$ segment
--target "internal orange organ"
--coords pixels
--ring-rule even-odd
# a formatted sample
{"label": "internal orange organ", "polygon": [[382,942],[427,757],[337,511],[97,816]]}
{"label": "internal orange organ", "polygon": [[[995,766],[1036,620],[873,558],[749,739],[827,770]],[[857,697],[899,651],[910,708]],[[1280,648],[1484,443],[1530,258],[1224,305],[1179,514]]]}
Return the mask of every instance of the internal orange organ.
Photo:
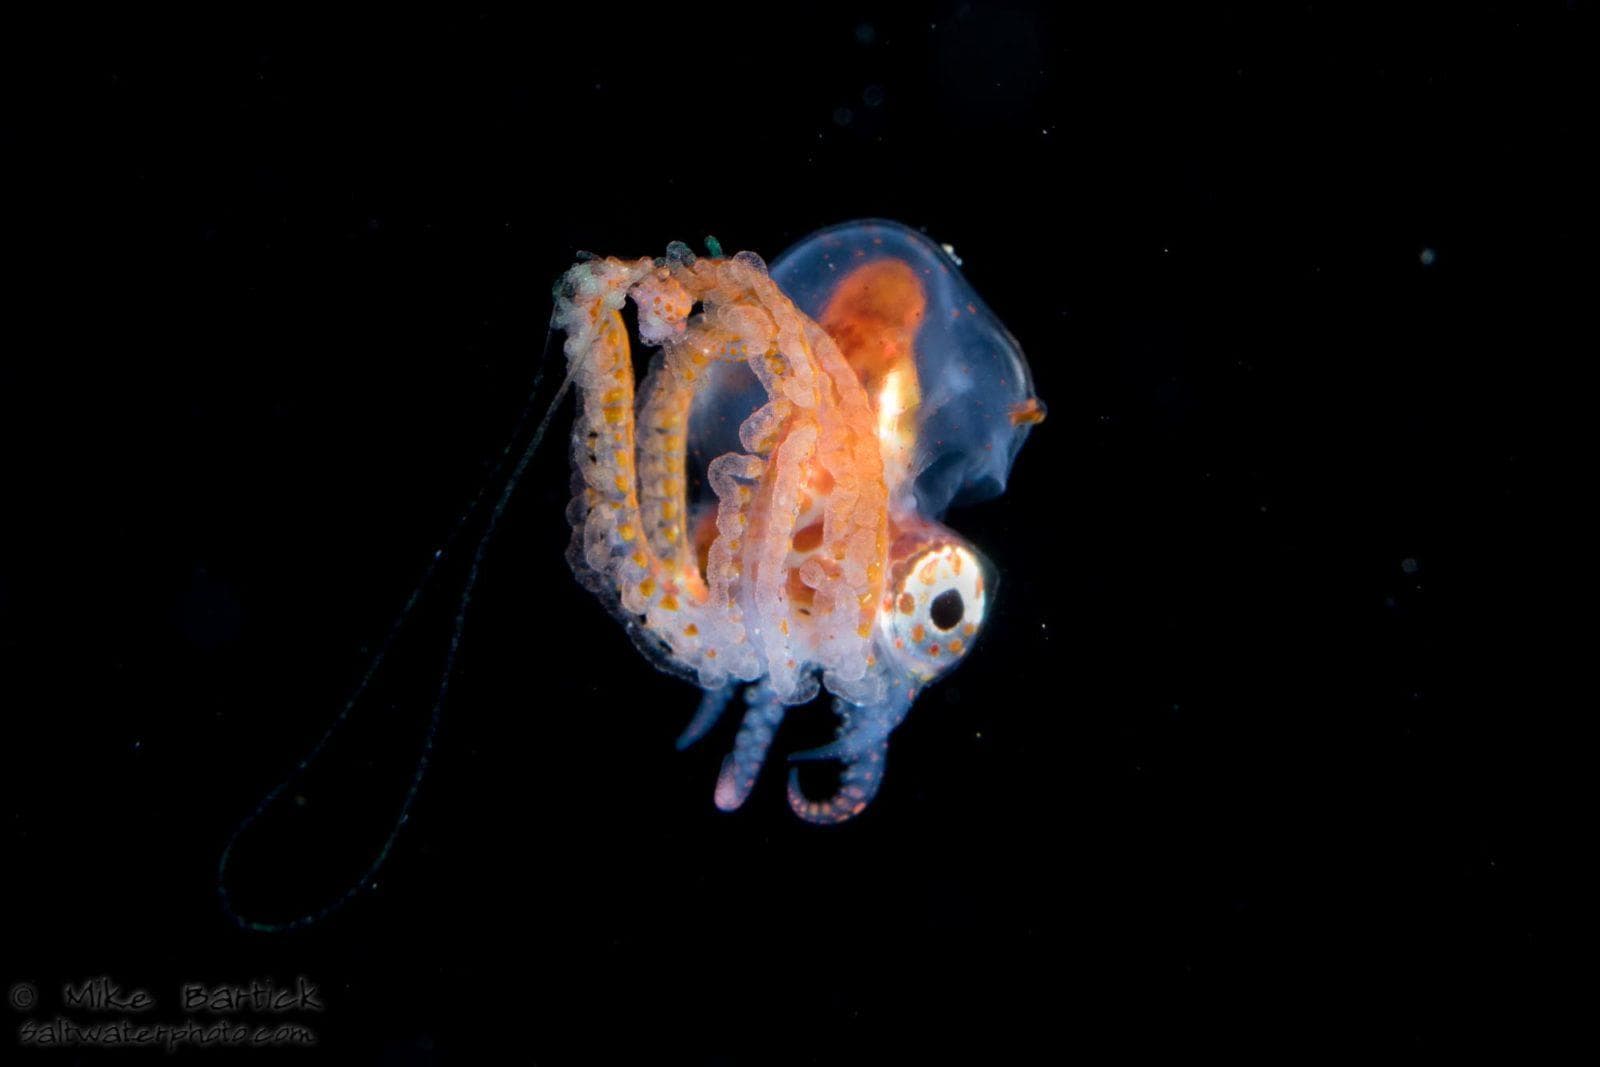
{"label": "internal orange organ", "polygon": [[926,313],[927,297],[921,280],[908,262],[900,259],[878,259],[855,268],[839,282],[818,321],[835,341],[871,396],[876,396],[879,384],[888,370],[913,366],[915,337]]}

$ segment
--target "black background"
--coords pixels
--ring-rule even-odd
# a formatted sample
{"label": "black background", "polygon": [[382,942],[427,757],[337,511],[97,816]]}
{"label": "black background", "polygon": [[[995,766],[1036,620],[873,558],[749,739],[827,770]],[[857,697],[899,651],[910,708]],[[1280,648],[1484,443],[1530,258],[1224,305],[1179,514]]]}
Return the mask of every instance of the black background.
{"label": "black background", "polygon": [[[1573,933],[1554,905],[1572,840],[1555,829],[1563,738],[1542,654],[1555,623],[1535,606],[1553,574],[1542,440],[1579,351],[1563,315],[1584,291],[1595,40],[1592,4],[1334,10],[1331,4],[1133,10],[1115,18],[1014,5],[689,8],[217,21],[170,18],[12,26],[3,41],[14,330],[3,355],[8,548],[0,572],[7,697],[4,979],[35,984],[47,1018],[63,983],[102,974],[155,993],[172,1020],[177,982],[312,978],[328,1009],[302,1017],[342,1062],[477,1062],[499,1048],[539,1063],[883,1061],[927,1046],[988,1060],[1095,1053],[1524,1048],[1553,1041],[1576,1003],[1561,967]],[[1025,346],[1048,409],[1002,498],[951,515],[1002,574],[995,614],[969,663],[926,692],[895,738],[885,788],[866,816],[833,830],[794,821],[775,774],[731,817],[710,803],[727,731],[683,755],[672,749],[697,693],[650,668],[563,563],[566,410],[515,499],[487,562],[431,777],[376,891],[312,930],[273,937],[235,930],[216,904],[214,865],[228,832],[322,731],[429,558],[501,455],[540,363],[552,282],[581,249],[633,257],[706,236],[770,257],[822,224],[892,216],[957,247],[973,284]],[[235,873],[240,900],[281,917],[327,896],[366,861],[404,792],[464,567],[455,552],[348,734]],[[821,707],[791,716],[780,751],[827,735]]]}

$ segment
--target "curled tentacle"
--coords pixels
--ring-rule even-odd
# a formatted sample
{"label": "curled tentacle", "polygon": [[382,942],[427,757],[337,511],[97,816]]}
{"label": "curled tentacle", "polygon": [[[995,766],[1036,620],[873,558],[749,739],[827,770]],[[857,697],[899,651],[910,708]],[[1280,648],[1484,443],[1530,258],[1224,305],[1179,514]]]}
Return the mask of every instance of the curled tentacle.
{"label": "curled tentacle", "polygon": [[[885,580],[881,560],[887,548],[887,492],[870,403],[858,378],[831,338],[773,285],[758,258],[695,259],[679,249],[662,261],[594,259],[570,269],[557,290],[555,324],[569,334],[566,349],[580,404],[573,440],[574,498],[567,515],[575,531],[569,556],[575,571],[626,623],[653,636],[644,649],[666,670],[691,673],[708,689],[765,676],[780,700],[792,703],[813,665],[849,682],[862,676],[871,655],[874,614]],[[720,380],[711,372],[721,364],[744,364],[767,398],[739,424],[740,451],[710,459],[703,476],[718,498],[709,544],[691,528],[686,450],[695,398]],[[640,341],[662,347],[635,396],[629,336],[620,311],[630,299],[637,309]]]}
{"label": "curled tentacle", "polygon": [[814,801],[806,797],[800,788],[798,767],[791,767],[788,782],[788,799],[792,810],[803,820],[817,824],[833,824],[845,821],[861,813],[875,796],[883,776],[887,745],[886,738],[865,751],[842,757],[842,772],[839,787],[833,796],[823,801]]}
{"label": "curled tentacle", "polygon": [[838,759],[842,766],[840,785],[834,795],[824,801],[813,801],[805,796],[799,785],[798,767],[791,767],[788,783],[788,799],[793,812],[808,822],[827,824],[842,822],[860,813],[869,804],[880,785],[885,765],[888,737],[908,712],[916,692],[914,688],[894,688],[884,700],[873,704],[855,704],[836,699],[835,709],[841,720],[836,740],[826,745],[789,756],[791,763]]}

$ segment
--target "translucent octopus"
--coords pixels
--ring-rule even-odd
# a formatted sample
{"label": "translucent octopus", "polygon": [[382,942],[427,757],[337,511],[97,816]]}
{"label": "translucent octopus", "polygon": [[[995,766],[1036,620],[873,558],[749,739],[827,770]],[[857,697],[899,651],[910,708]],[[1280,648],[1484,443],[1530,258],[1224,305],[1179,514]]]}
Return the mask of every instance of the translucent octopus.
{"label": "translucent octopus", "polygon": [[[1044,417],[1021,348],[961,277],[953,254],[898,223],[865,220],[820,231],[786,252],[769,270],[755,253],[697,258],[678,243],[661,259],[586,258],[557,283],[555,316],[580,400],[572,438],[571,565],[581,583],[601,597],[652,662],[701,686],[706,695],[678,744],[684,749],[712,729],[737,689],[744,687],[745,712],[732,751],[723,762],[713,798],[721,810],[736,810],[751,793],[786,708],[831,692],[839,724],[834,742],[788,758],[839,762],[839,787],[823,801],[806,796],[791,765],[787,794],[794,813],[811,823],[841,823],[865,810],[882,782],[890,733],[903,721],[921,689],[963,660],[983,626],[995,583],[988,564],[968,542],[938,521],[950,505],[998,495],[1029,429]],[[640,342],[657,348],[637,395],[624,304],[633,301]]]}

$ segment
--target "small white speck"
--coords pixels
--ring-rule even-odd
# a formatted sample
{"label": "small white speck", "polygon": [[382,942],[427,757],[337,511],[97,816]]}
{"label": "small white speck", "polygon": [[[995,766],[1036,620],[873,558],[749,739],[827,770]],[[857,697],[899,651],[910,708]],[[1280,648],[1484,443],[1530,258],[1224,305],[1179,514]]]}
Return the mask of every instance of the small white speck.
{"label": "small white speck", "polygon": [[951,244],[945,243],[940,246],[943,250],[957,266],[963,266],[964,262],[957,254],[955,249]]}

